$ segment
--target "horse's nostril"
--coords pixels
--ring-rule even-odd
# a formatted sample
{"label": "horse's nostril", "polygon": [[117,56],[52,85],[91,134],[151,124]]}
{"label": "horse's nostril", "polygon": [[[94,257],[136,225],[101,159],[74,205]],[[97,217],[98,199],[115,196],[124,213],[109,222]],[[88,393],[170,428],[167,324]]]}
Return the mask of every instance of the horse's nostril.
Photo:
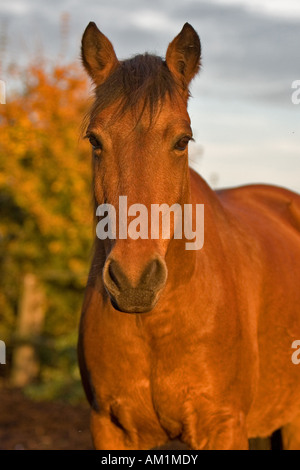
{"label": "horse's nostril", "polygon": [[166,265],[163,259],[156,257],[155,259],[149,262],[140,277],[137,281],[128,277],[117,260],[113,259],[108,259],[104,267],[103,274],[103,279],[105,287],[115,304],[123,303],[123,305],[132,303],[136,308],[141,308],[142,303],[151,304],[155,298],[156,293],[164,286],[167,278],[167,270]]}
{"label": "horse's nostril", "polygon": [[165,283],[167,275],[167,271],[165,263],[161,259],[157,258],[150,263],[146,268],[143,273],[140,280],[139,286],[144,286],[149,289],[153,289],[157,288]]}
{"label": "horse's nostril", "polygon": [[107,260],[107,264],[104,269],[103,278],[105,285],[109,292],[113,293],[115,295],[129,286],[129,282],[119,263],[113,259]]}
{"label": "horse's nostril", "polygon": [[120,283],[118,279],[117,274],[116,263],[113,261],[111,261],[108,268],[108,271],[110,278],[116,286],[116,287],[120,289]]}
{"label": "horse's nostril", "polygon": [[113,294],[114,296],[118,294],[122,288],[122,278],[118,264],[115,260],[108,260],[104,267],[103,272],[103,278],[104,284],[109,293]]}
{"label": "horse's nostril", "polygon": [[143,274],[141,279],[141,283],[143,283],[147,284],[154,276],[157,269],[157,262],[155,259],[154,261],[149,264],[149,265],[145,270]]}

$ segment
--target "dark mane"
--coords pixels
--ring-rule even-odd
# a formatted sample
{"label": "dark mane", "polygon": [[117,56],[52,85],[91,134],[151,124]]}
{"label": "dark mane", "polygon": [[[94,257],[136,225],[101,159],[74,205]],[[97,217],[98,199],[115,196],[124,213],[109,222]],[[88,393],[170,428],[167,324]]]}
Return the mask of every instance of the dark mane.
{"label": "dark mane", "polygon": [[140,113],[135,116],[138,122],[146,108],[150,111],[150,123],[158,109],[162,104],[167,94],[171,97],[175,95],[178,85],[163,59],[157,56],[146,53],[121,62],[119,67],[110,75],[106,81],[95,89],[96,98],[88,116],[89,120],[93,120],[101,111],[117,101],[120,101],[120,109],[116,119],[125,112],[130,109],[134,111],[138,108]]}

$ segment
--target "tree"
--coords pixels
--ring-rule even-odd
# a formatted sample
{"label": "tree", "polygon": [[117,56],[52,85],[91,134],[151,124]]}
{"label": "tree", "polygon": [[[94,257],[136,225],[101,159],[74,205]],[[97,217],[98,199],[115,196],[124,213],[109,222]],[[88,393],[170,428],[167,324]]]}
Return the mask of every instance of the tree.
{"label": "tree", "polygon": [[[0,338],[8,342],[15,327],[19,301],[24,278],[29,273],[33,273],[42,284],[46,294],[46,315],[44,331],[44,344],[57,345],[57,337],[67,347],[73,347],[76,340],[76,330],[89,263],[92,243],[91,169],[88,144],[80,138],[80,126],[87,109],[87,93],[88,85],[80,70],[75,64],[46,66],[42,63],[29,65],[25,70],[13,70],[13,77],[21,77],[22,87],[0,108],[0,267],[2,275],[0,279]],[[50,378],[49,371],[58,369],[45,353],[44,369]],[[68,367],[68,360],[55,357],[64,367]]]}

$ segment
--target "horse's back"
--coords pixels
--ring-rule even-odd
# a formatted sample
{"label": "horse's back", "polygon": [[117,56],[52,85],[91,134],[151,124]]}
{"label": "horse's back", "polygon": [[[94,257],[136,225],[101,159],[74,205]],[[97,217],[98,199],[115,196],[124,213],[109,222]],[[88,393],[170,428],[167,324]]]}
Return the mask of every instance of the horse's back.
{"label": "horse's back", "polygon": [[251,220],[256,217],[257,221],[270,219],[280,221],[287,226],[290,225],[300,232],[300,195],[285,188],[270,185],[256,184],[227,189],[223,189],[215,191],[222,205],[231,212],[237,215],[238,219],[247,217]]}

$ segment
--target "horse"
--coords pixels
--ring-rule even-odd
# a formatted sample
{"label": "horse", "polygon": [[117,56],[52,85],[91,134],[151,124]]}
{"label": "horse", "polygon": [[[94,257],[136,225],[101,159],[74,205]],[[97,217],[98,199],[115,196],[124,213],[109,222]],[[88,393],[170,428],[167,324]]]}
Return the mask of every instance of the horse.
{"label": "horse", "polygon": [[119,196],[126,196],[129,205],[142,204],[149,209],[153,203],[196,207],[198,203],[204,206],[204,242],[201,249],[186,249],[186,236],[174,237],[175,217],[170,217],[170,237],[134,237],[95,237],[93,256],[84,298],[78,339],[78,358],[83,385],[91,410],[91,432],[95,448],[105,450],[134,450],[158,448],[175,439],[188,449],[247,450],[251,438],[268,436],[281,427],[284,449],[300,449],[300,370],[291,360],[293,341],[300,339],[300,196],[290,190],[270,185],[256,184],[214,191],[196,172],[189,168],[188,145],[193,136],[187,107],[190,83],[201,67],[201,43],[197,33],[188,22],[168,46],[165,59],[146,53],[120,62],[109,39],[91,21],[82,36],[82,62],[95,87],[94,101],[88,114],[86,136],[92,147],[93,197],[96,207],[109,203],[119,213]]}

